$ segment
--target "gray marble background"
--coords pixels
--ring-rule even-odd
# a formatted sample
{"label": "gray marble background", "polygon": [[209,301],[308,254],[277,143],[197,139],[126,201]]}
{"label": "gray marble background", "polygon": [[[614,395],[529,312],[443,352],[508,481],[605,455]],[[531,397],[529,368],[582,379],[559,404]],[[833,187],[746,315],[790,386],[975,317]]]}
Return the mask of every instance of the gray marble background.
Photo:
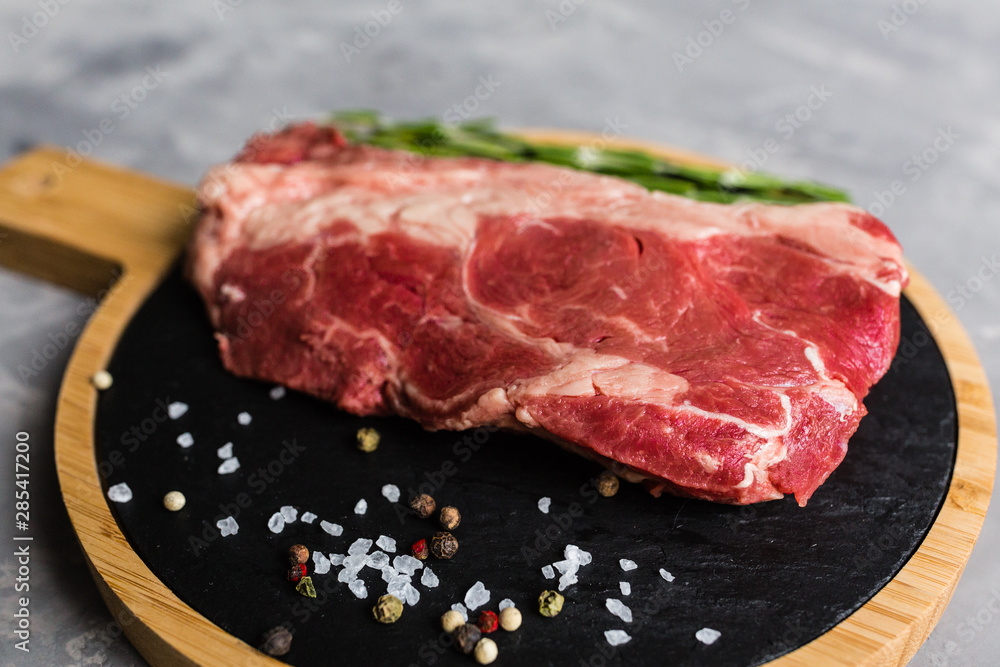
{"label": "gray marble background", "polygon": [[[737,162],[752,160],[779,174],[818,179],[844,186],[867,208],[898,180],[894,202],[875,209],[900,238],[909,259],[947,296],[974,340],[994,388],[1000,387],[1000,192],[1000,5],[969,0],[817,1],[731,0],[677,3],[562,0],[474,3],[443,0],[267,3],[232,0],[160,3],[101,0],[6,0],[0,8],[0,161],[40,142],[77,147],[97,157],[193,185],[208,165],[228,158],[253,131],[337,108],[372,107],[398,117],[443,116],[458,103],[510,126],[546,126],[600,130],[611,120],[623,126],[625,134],[665,142]],[[89,578],[59,499],[51,452],[54,400],[67,349],[38,376],[22,381],[17,370],[48,337],[78,319],[79,295],[0,269],[0,439],[3,455],[1,542],[12,545],[12,435],[21,429],[30,432],[33,445],[32,653],[12,650],[15,569],[9,546],[0,549],[0,660],[4,664],[131,665],[143,661],[121,637]],[[995,554],[1000,545],[1000,515],[993,512],[943,619],[912,665],[994,665],[1000,653],[1000,579]],[[400,10],[362,49],[344,51],[367,22],[391,6]],[[474,97],[480,78],[492,81],[492,92]],[[785,116],[809,117],[794,127]],[[921,167],[912,158],[927,154]]]}

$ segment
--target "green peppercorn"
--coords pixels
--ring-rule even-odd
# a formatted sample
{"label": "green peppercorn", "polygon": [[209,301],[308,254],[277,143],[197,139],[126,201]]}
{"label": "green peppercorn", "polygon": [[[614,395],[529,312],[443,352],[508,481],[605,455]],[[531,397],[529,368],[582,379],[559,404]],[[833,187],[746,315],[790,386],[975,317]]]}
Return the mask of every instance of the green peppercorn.
{"label": "green peppercorn", "polygon": [[380,442],[380,434],[375,428],[362,428],[357,431],[356,437],[358,449],[364,452],[369,453],[376,450]]}
{"label": "green peppercorn", "polygon": [[617,476],[609,470],[605,470],[597,477],[597,489],[600,495],[607,497],[615,496],[619,489],[619,480]]}
{"label": "green peppercorn", "polygon": [[312,598],[316,598],[317,596],[315,588],[310,576],[303,576],[301,578],[296,586],[296,591],[297,591],[304,596]]}
{"label": "green peppercorn", "polygon": [[559,614],[562,610],[564,601],[564,597],[556,591],[546,590],[539,597],[539,611],[541,615],[548,617],[553,617]]}
{"label": "green peppercorn", "polygon": [[401,600],[393,595],[386,594],[380,597],[372,610],[374,618],[380,623],[389,624],[396,622],[400,617],[403,610],[403,605]]}

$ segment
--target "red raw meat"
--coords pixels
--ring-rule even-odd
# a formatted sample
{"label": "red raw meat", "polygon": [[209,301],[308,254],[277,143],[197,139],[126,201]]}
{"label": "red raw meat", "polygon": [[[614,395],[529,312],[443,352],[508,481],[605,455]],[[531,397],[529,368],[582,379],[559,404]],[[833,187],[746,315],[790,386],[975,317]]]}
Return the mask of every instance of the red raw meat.
{"label": "red raw meat", "polygon": [[402,414],[429,429],[464,429],[488,424],[535,433],[603,463],[652,490],[741,505],[793,493],[802,505],[844,458],[848,441],[866,412],[861,400],[888,368],[899,338],[899,293],[908,280],[899,245],[886,226],[862,210],[842,203],[787,206],[710,204],[648,191],[623,180],[540,164],[506,163],[474,158],[432,158],[348,143],[332,129],[304,124],[252,139],[236,161],[211,169],[199,189],[204,213],[190,246],[188,273],[206,302],[225,367],[239,375],[271,381],[318,396],[358,415]]}

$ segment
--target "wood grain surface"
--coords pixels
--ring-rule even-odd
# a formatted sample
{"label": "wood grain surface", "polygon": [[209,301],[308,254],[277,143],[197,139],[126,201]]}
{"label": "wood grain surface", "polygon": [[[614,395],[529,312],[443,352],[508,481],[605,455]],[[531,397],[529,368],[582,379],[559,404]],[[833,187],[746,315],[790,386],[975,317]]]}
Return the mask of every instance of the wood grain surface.
{"label": "wood grain surface", "polygon": [[[153,665],[282,665],[219,628],[183,602],[159,580],[133,552],[113,517],[102,492],[94,451],[96,392],[88,379],[108,361],[128,321],[181,253],[194,213],[192,192],[186,188],[92,161],[78,161],[60,149],[42,148],[18,157],[0,170],[0,231],[7,234],[0,246],[0,263],[103,298],[102,304],[88,323],[69,362],[58,400],[55,435],[56,461],[62,496],[102,597],[132,643]],[[899,665],[909,660],[928,636],[950,598],[981,529],[993,485],[996,451],[996,426],[988,382],[971,343],[956,316],[925,278],[911,267],[911,283],[905,292],[934,334],[951,375],[957,401],[959,428],[957,457],[951,487],[939,515],[922,545],[897,575],[865,605],[826,634],[769,664],[781,667],[803,665]],[[643,148],[668,158],[706,165],[723,165],[716,160],[640,141],[612,140],[609,144]],[[520,133],[534,140],[587,144],[606,140],[589,133],[523,129]]]}

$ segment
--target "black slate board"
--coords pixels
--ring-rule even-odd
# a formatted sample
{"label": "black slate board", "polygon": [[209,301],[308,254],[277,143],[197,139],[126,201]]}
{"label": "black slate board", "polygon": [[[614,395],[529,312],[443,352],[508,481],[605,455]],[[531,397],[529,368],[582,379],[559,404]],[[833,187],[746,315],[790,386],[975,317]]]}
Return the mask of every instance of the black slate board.
{"label": "black slate board", "polygon": [[[865,401],[870,413],[851,442],[846,460],[803,509],[790,499],[742,508],[667,497],[656,499],[630,484],[612,499],[600,498],[587,483],[600,469],[535,437],[481,431],[429,433],[401,419],[361,419],[293,391],[277,402],[269,397],[269,386],[231,376],[221,368],[201,302],[175,270],[147,301],[127,329],[108,368],[116,382],[100,396],[95,441],[104,487],[126,481],[136,496],[129,504],[110,504],[126,538],[152,571],[185,602],[227,631],[256,647],[266,629],[287,622],[296,637],[285,659],[292,664],[465,665],[475,663],[447,647],[438,625],[439,617],[479,579],[492,591],[491,609],[503,598],[512,598],[525,614],[519,632],[494,634],[504,664],[561,665],[760,664],[822,635],[868,600],[898,572],[929,530],[947,490],[955,455],[957,428],[955,401],[945,363],[914,308],[903,298],[902,337],[912,344]],[[370,607],[385,588],[377,571],[363,571],[370,597],[359,601],[331,574],[313,576],[321,595],[313,602],[299,595],[285,579],[285,551],[293,542],[341,554],[356,537],[394,536],[401,550],[434,530],[433,523],[402,514],[379,493],[385,483],[398,484],[404,496],[430,489],[441,504],[456,504],[466,517],[456,533],[462,547],[453,561],[428,561],[442,582],[437,589],[420,588],[422,599],[393,626],[381,626],[370,619]],[[566,543],[591,551],[595,560],[566,591],[566,608],[560,616],[548,620],[537,614],[537,595],[557,582],[544,580],[539,568],[560,559]],[[265,526],[271,514],[287,503],[346,527],[338,539],[299,521],[275,536]],[[384,444],[373,454],[354,449],[354,434],[361,425],[379,428]],[[238,472],[220,477],[216,449],[230,440],[242,465]],[[634,622],[626,624],[605,610],[608,597],[620,598],[633,609]],[[178,514],[162,509],[161,496],[174,488],[185,493],[188,505]],[[215,520],[236,514],[239,535],[216,538]],[[625,646],[610,648],[602,632],[622,628],[634,638]],[[180,420],[165,419],[161,406],[180,400],[192,406]],[[707,647],[694,638],[702,626],[721,630],[721,639]],[[183,450],[175,441],[182,432],[193,433],[195,445]],[[639,569],[623,573],[619,558],[636,560]],[[548,516],[536,508],[542,496],[553,498]],[[359,498],[369,501],[367,515],[352,513]],[[236,423],[242,410],[254,416],[249,427]],[[631,596],[621,596],[618,581],[631,582]],[[676,577],[670,584],[657,575],[664,567]]]}

